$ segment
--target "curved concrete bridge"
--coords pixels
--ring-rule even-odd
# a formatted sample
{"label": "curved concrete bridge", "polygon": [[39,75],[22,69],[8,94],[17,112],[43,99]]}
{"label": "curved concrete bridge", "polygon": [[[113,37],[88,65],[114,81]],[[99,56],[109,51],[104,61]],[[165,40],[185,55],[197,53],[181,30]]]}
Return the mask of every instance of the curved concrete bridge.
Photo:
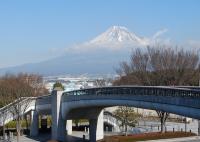
{"label": "curved concrete bridge", "polygon": [[68,92],[57,91],[53,91],[50,96],[40,97],[36,99],[35,109],[31,129],[31,135],[35,137],[38,133],[38,116],[41,114],[45,114],[52,115],[52,139],[54,139],[62,141],[66,141],[66,124],[67,126],[67,134],[71,133],[71,121],[67,121],[65,120],[80,119],[88,119],[90,124],[89,130],[90,140],[92,142],[103,138],[103,115],[102,111],[104,107],[119,106],[129,106],[148,109],[163,111],[193,118],[200,119],[200,88],[196,87],[179,87],[149,86],[123,86],[119,87],[107,87],[87,89],[79,90]]}

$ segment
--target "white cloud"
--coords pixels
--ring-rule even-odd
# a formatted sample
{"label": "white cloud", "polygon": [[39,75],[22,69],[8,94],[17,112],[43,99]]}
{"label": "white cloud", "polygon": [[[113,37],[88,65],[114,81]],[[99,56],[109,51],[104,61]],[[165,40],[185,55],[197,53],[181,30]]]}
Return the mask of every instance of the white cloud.
{"label": "white cloud", "polygon": [[156,39],[159,38],[159,37],[169,31],[168,30],[168,29],[165,28],[157,32],[153,35],[152,39]]}

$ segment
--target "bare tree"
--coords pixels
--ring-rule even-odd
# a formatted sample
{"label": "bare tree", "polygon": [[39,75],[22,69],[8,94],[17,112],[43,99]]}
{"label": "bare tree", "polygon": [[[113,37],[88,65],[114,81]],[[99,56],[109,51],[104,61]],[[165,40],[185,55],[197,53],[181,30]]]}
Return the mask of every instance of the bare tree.
{"label": "bare tree", "polygon": [[7,96],[10,96],[9,87],[8,85],[10,84],[8,82],[4,82],[1,78],[0,81],[0,102],[1,106],[0,111],[1,121],[3,128],[3,138],[5,141],[5,123],[8,116],[8,107],[10,106],[8,106],[12,100],[11,99],[11,98]]}
{"label": "bare tree", "polygon": [[157,111],[157,113],[160,119],[161,125],[161,130],[162,134],[165,130],[164,131],[165,127],[165,123],[168,117],[169,117],[169,113],[161,111]]}
{"label": "bare tree", "polygon": [[[24,114],[32,101],[33,97],[37,96],[44,95],[48,92],[47,91],[44,87],[42,77],[37,75],[29,74],[21,74],[17,75],[6,75],[2,77],[1,77],[0,81],[1,79],[0,85],[4,93],[5,92],[7,97],[0,101],[10,100],[9,101],[9,102],[13,102],[12,105],[9,106],[9,109],[15,119],[17,123],[16,127],[17,133],[17,141],[19,141],[19,138],[21,130],[21,123],[24,118]],[[3,96],[2,94],[0,97]]]}
{"label": "bare tree", "polygon": [[[113,85],[138,85],[157,86],[166,85],[164,86],[194,85],[198,86],[200,75],[200,64],[199,55],[197,51],[182,50],[181,48],[173,47],[158,46],[152,47],[148,47],[145,49],[137,49],[133,51],[131,55],[130,62],[122,62],[116,72],[119,74],[120,78],[114,81]],[[163,128],[166,120],[169,115],[167,112],[157,111],[159,117]]]}
{"label": "bare tree", "polygon": [[106,80],[104,79],[96,79],[94,83],[95,86],[97,87],[101,87],[106,86]]}
{"label": "bare tree", "polygon": [[1,123],[3,130],[2,128],[3,136],[3,140],[5,140],[5,122],[7,118],[7,110],[4,108],[3,107],[0,111],[1,120],[0,118]]}

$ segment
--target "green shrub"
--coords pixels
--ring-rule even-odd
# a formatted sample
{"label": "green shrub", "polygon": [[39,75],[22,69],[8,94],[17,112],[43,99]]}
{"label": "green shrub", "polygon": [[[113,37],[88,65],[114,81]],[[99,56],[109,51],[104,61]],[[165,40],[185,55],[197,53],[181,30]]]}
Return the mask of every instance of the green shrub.
{"label": "green shrub", "polygon": [[65,88],[62,84],[61,82],[56,82],[53,86],[53,90],[58,89],[65,90]]}
{"label": "green shrub", "polygon": [[[18,122],[14,121],[11,121],[5,125],[7,129],[8,128],[16,128],[16,123]],[[26,121],[24,120],[21,121],[21,126],[22,128],[26,128]],[[30,127],[30,122],[28,120],[28,124]]]}

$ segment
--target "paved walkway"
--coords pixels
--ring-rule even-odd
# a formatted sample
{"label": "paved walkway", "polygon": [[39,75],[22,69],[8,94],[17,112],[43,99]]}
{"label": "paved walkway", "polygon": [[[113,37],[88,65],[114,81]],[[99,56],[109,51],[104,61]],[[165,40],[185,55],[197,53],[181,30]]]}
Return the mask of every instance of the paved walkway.
{"label": "paved walkway", "polygon": [[[20,142],[47,142],[45,141],[50,140],[50,135],[48,134],[42,134],[44,135],[40,135],[37,137],[30,137],[25,135],[21,136],[20,137]],[[14,141],[12,142],[17,142],[16,138],[17,139],[16,135],[14,138]]]}
{"label": "paved walkway", "polygon": [[142,142],[200,142],[200,137],[198,136],[193,136],[191,137],[178,138],[168,139],[163,139],[157,140],[143,141],[139,141]]}
{"label": "paved walkway", "polygon": [[[20,137],[20,142],[46,142],[51,139],[51,135],[49,134],[41,134],[43,135],[39,135],[38,137],[30,137],[25,135]],[[87,140],[88,138],[88,134],[83,132],[79,132],[73,131],[73,134],[69,136],[68,135],[67,141],[70,142],[81,142],[82,140],[83,135],[87,136],[86,137]],[[17,142],[16,138],[18,137],[14,137],[14,141],[11,142]]]}

